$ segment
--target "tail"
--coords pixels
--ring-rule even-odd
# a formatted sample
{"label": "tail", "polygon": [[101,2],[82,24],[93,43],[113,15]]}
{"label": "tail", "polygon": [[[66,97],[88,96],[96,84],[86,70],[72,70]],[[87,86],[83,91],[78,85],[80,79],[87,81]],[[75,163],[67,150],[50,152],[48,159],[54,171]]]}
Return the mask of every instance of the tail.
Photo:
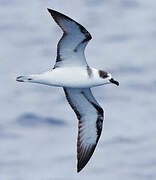
{"label": "tail", "polygon": [[32,75],[28,76],[18,76],[16,79],[16,81],[21,82],[30,82],[34,79],[30,76]]}

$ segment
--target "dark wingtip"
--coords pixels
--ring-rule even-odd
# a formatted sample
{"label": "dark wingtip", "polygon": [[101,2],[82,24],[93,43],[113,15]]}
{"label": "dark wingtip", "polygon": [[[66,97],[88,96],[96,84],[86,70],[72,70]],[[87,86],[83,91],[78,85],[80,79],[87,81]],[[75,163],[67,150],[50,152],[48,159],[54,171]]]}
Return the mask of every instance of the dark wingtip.
{"label": "dark wingtip", "polygon": [[55,13],[55,11],[51,9],[47,8],[48,11],[51,15]]}
{"label": "dark wingtip", "polygon": [[56,19],[59,18],[57,17],[62,15],[63,16],[66,16],[64,15],[59,12],[52,9],[47,8],[48,11],[57,23],[58,23]]}
{"label": "dark wingtip", "polygon": [[52,9],[47,8],[48,12],[52,15],[56,14],[60,14],[60,13]]}
{"label": "dark wingtip", "polygon": [[48,11],[51,15],[57,13],[57,11],[47,8]]}
{"label": "dark wingtip", "polygon": [[82,166],[78,161],[77,168],[77,173],[78,173],[85,167],[83,166]]}
{"label": "dark wingtip", "polygon": [[48,12],[51,12],[52,10],[48,8],[47,7]]}

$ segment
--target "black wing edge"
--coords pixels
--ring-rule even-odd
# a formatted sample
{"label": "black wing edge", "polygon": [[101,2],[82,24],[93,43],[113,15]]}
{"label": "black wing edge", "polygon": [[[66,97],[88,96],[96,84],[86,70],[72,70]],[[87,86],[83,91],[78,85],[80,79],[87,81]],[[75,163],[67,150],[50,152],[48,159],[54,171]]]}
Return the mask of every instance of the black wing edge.
{"label": "black wing edge", "polygon": [[57,19],[58,18],[60,17],[61,19],[61,17],[65,19],[69,19],[67,20],[72,21],[76,23],[79,27],[81,32],[85,35],[86,39],[84,40],[88,41],[92,39],[92,37],[90,33],[80,24],[74,20],[67,16],[57,11],[47,8],[47,9],[55,21],[61,28],[63,31],[64,32],[66,31],[62,28],[64,27],[61,27]]}

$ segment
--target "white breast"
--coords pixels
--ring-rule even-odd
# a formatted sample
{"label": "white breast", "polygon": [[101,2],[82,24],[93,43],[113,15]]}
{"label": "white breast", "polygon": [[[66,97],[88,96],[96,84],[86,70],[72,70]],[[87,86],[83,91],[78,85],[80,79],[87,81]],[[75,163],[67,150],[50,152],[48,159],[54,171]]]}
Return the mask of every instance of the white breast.
{"label": "white breast", "polygon": [[46,72],[42,74],[36,75],[35,80],[35,82],[48,85],[55,86],[67,87],[76,88],[87,88],[100,85],[105,84],[104,80],[103,79],[99,77],[98,70],[93,68],[91,68],[91,73],[88,73],[87,68],[85,67],[68,67],[70,68],[65,67],[63,68],[57,68],[51,71]]}

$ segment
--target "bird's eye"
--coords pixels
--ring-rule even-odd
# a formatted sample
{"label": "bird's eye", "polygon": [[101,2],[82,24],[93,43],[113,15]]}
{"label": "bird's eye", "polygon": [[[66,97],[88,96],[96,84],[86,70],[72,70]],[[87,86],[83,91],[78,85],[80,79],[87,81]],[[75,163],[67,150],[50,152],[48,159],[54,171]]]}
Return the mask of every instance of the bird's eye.
{"label": "bird's eye", "polygon": [[99,73],[99,77],[103,78],[104,79],[108,77],[109,77],[108,73],[102,70],[99,70],[98,73]]}

